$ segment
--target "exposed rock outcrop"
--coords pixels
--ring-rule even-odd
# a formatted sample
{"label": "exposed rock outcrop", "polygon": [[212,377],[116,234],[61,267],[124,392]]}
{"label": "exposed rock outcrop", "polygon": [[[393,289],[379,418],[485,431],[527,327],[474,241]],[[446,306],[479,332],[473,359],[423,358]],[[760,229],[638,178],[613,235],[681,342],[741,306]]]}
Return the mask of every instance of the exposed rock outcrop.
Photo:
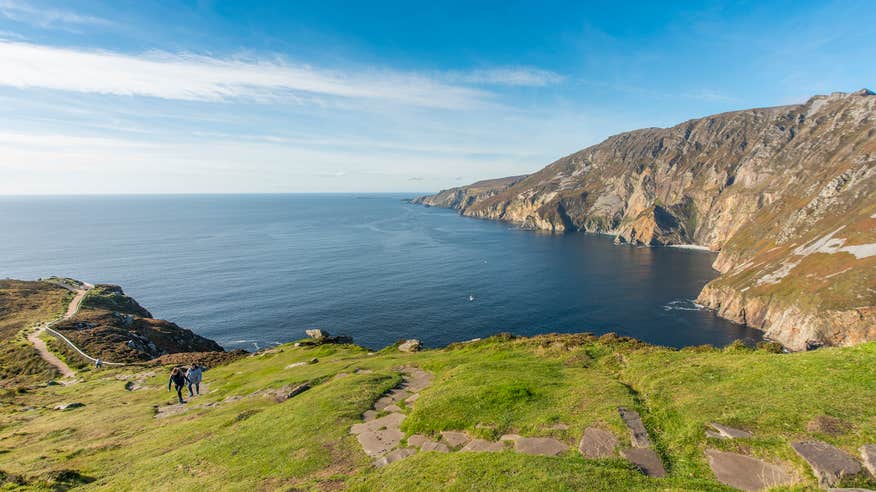
{"label": "exposed rock outcrop", "polygon": [[413,203],[452,208],[467,216],[506,221],[523,227],[557,232],[582,231],[615,234],[616,242],[643,245],[695,244],[720,252],[713,266],[724,274],[707,285],[697,300],[725,317],[764,330],[766,335],[797,351],[809,345],[846,345],[876,338],[876,96],[866,89],[854,93],[812,97],[806,104],[731,112],[688,121],[671,128],[648,128],[613,136],[601,143],[562,158],[530,176],[487,181],[415,199]]}

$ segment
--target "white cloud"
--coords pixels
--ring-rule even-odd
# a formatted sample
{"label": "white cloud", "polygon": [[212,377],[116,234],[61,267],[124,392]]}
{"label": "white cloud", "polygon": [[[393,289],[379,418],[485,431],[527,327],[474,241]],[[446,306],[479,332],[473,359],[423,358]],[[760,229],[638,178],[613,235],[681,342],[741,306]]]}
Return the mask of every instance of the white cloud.
{"label": "white cloud", "polygon": [[467,72],[453,72],[448,75],[448,79],[452,81],[476,84],[542,87],[559,83],[563,81],[564,77],[552,71],[529,67],[501,67],[503,68],[480,69]]}
{"label": "white cloud", "polygon": [[0,0],[0,15],[17,22],[27,23],[44,28],[48,28],[66,25],[75,25],[79,26],[90,25],[111,25],[112,23],[105,19],[93,16],[79,14],[69,11],[45,7],[36,7],[31,4],[17,0]]}
{"label": "white cloud", "polygon": [[455,85],[414,73],[370,69],[347,71],[329,70],[278,61],[223,59],[197,55],[154,52],[135,56],[104,51],[87,51],[52,47],[18,42],[0,41],[0,85],[22,88],[38,88],[113,95],[147,96],[174,100],[219,101],[237,98],[268,100],[295,98],[302,95],[379,100],[418,106],[457,109],[480,107],[488,104],[492,94],[479,89]]}

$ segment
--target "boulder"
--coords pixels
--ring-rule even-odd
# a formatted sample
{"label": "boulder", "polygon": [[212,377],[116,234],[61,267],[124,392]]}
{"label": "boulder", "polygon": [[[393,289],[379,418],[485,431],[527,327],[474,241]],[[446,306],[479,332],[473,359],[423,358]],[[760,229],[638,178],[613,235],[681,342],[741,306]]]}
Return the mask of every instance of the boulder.
{"label": "boulder", "polygon": [[784,485],[789,485],[796,482],[796,477],[790,470],[783,466],[766,462],[755,458],[734,453],[721,451],[709,448],[706,453],[710,466],[718,481],[728,486],[747,491],[758,491]]}
{"label": "boulder", "polygon": [[287,399],[292,398],[305,391],[309,390],[312,386],[308,383],[303,383],[291,389],[287,395]]}
{"label": "boulder", "polygon": [[799,441],[791,444],[792,448],[809,464],[822,487],[831,487],[844,477],[858,475],[862,470],[861,465],[849,454],[835,447],[820,441]]}
{"label": "boulder", "polygon": [[606,458],[614,456],[616,447],[618,446],[618,438],[612,433],[595,427],[591,427],[585,430],[578,447],[580,453],[586,457],[591,459]]}
{"label": "boulder", "polygon": [[306,335],[315,340],[322,340],[329,337],[329,333],[320,329],[309,329],[305,331]]}
{"label": "boulder", "polygon": [[398,349],[403,352],[416,352],[420,350],[422,345],[420,341],[416,339],[409,339],[399,344]]}

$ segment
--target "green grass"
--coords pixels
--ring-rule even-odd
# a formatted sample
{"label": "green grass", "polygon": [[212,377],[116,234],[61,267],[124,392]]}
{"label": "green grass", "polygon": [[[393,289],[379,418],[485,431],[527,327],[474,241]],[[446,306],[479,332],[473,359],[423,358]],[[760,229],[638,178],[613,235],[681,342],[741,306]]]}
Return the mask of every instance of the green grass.
{"label": "green grass", "polygon": [[[806,437],[822,438],[851,452],[863,443],[876,442],[876,388],[872,368],[876,366],[876,344],[798,354],[774,354],[762,351],[704,349],[676,351],[616,338],[556,335],[524,339],[500,337],[407,355],[390,347],[373,355],[355,345],[285,346],[207,371],[204,378],[210,392],[191,400],[184,414],[155,419],[156,408],[171,404],[174,396],[166,391],[167,368],[126,368],[84,372],[84,381],[70,386],[37,386],[23,393],[7,394],[0,409],[0,471],[33,489],[76,487],[85,490],[331,490],[347,488],[357,490],[726,490],[714,480],[702,454],[706,447],[730,449],[789,463],[804,479],[797,491],[814,487],[815,481],[787,444],[790,440]],[[555,458],[525,456],[514,453],[422,453],[380,469],[375,469],[348,430],[380,395],[400,382],[399,368],[414,364],[434,374],[434,382],[406,412],[405,433],[464,429],[486,438],[510,432],[534,436],[551,435],[569,444],[569,451]],[[587,460],[574,451],[582,430],[594,424],[628,439],[616,410],[620,405],[638,408],[670,472],[666,479],[645,478],[621,459]],[[707,440],[704,425],[712,420],[753,430],[756,438],[730,442]],[[853,425],[850,433],[831,437],[806,432],[806,422],[818,415],[836,416]],[[273,396],[275,391],[309,381],[313,388],[280,404]],[[52,409],[56,404],[80,401],[87,406],[63,413]],[[123,389],[128,379],[141,381],[145,388],[131,392]],[[569,430],[548,430],[555,423],[569,424]],[[288,366],[314,358],[320,362],[296,367]]]}

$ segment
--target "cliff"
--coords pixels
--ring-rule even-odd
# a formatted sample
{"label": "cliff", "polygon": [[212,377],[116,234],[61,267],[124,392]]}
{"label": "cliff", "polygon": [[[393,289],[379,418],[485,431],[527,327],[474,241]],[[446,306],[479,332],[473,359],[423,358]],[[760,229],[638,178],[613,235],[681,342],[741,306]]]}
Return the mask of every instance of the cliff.
{"label": "cliff", "polygon": [[125,295],[121,287],[113,285],[96,285],[84,298],[80,311],[73,317],[57,324],[53,327],[90,355],[114,362],[126,362],[145,361],[169,354],[184,353],[223,352],[223,348],[214,341],[196,334],[169,321],[153,318],[151,313],[130,297]]}
{"label": "cliff", "polygon": [[454,208],[466,216],[507,221],[526,228],[554,231],[583,231],[615,234],[617,243],[648,245],[696,244],[720,252],[714,266],[724,274],[705,287],[698,300],[725,317],[764,330],[766,335],[797,351],[814,344],[847,345],[876,338],[876,198],[876,96],[868,90],[812,97],[806,104],[732,112],[691,120],[670,128],[648,128],[613,136],[601,143],[562,158],[530,176],[482,182],[415,199],[413,203]]}

